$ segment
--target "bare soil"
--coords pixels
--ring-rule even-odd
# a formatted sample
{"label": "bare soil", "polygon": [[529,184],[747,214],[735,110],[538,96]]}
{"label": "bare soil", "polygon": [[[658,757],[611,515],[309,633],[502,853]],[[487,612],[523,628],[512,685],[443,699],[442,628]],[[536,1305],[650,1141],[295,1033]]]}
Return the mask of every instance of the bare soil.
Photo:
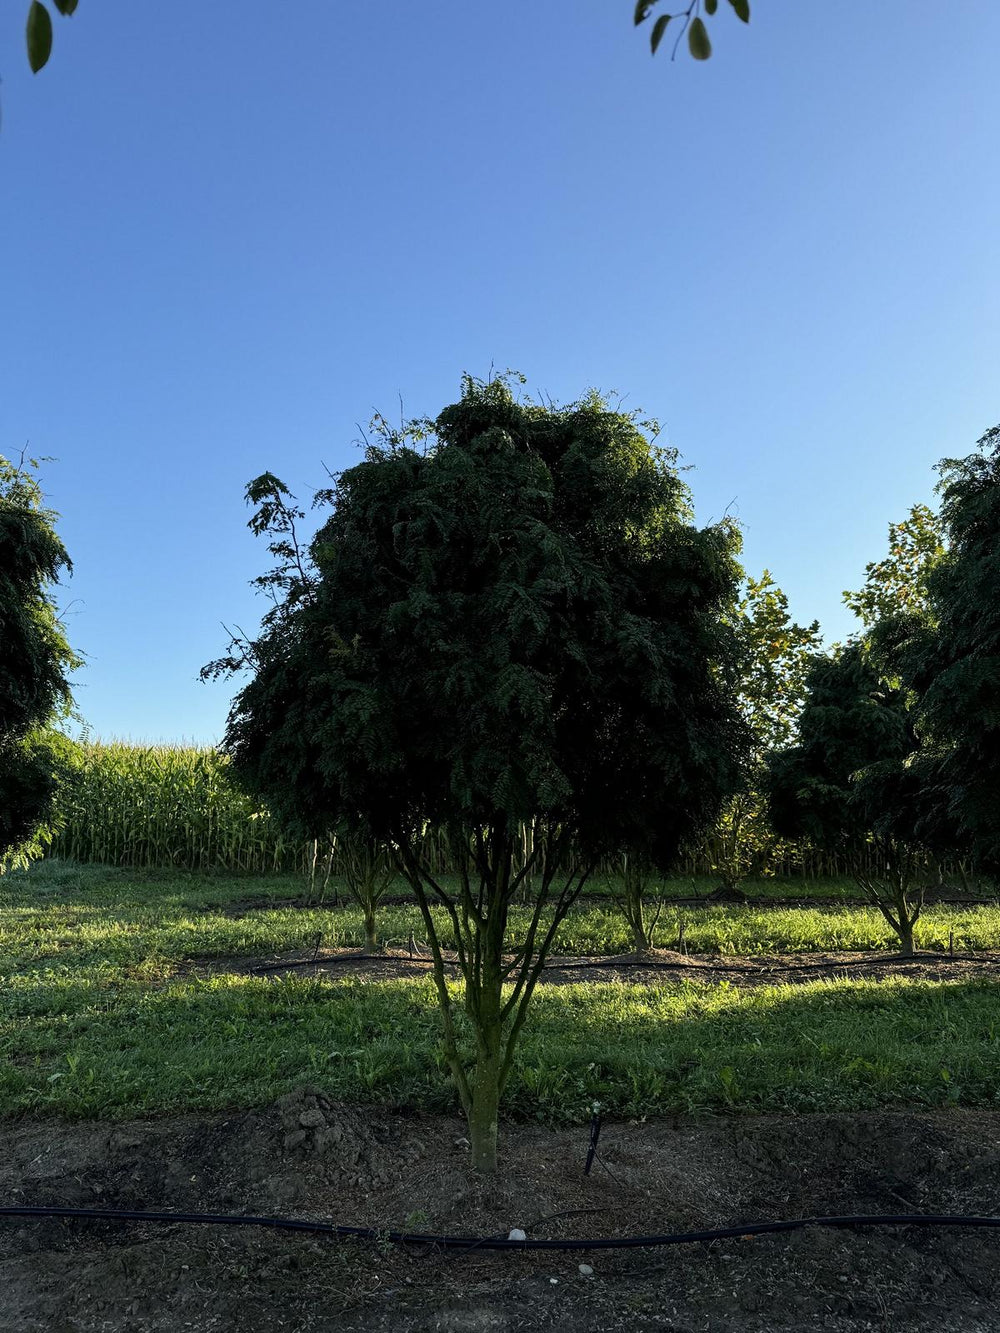
{"label": "bare soil", "polygon": [[[6,1203],[274,1214],[445,1233],[501,1235],[518,1226],[534,1237],[648,1234],[804,1215],[919,1212],[990,1214],[997,1212],[1000,1112],[963,1111],[607,1124],[593,1173],[583,1175],[587,1132],[509,1125],[502,1135],[503,1174],[487,1183],[468,1174],[461,1121],[342,1108],[308,1088],[252,1113],[108,1125],[27,1122],[8,1127],[0,1171],[0,1199]],[[11,1219],[0,1221],[0,1329],[5,1333],[217,1333],[336,1330],[340,1333],[512,1333],[516,1330],[593,1333],[662,1328],[692,1333],[782,1333],[938,1330],[979,1333],[1000,1328],[1000,1233],[991,1230],[898,1228],[844,1231],[817,1228],[761,1238],[622,1252],[454,1254],[243,1228]]]}
{"label": "bare soil", "polygon": [[[1000,957],[997,953],[955,954],[920,953],[911,958],[872,951],[840,951],[748,956],[691,955],[658,948],[642,955],[626,954],[591,957],[550,957],[541,978],[543,983],[576,984],[586,981],[655,985],[680,979],[712,985],[724,980],[738,987],[801,983],[842,978],[880,980],[901,975],[912,979],[961,981],[981,977],[996,978]],[[276,977],[293,974],[340,977],[360,974],[376,981],[427,974],[432,963],[425,953],[391,949],[372,955],[354,950],[318,947],[310,951],[262,957],[232,957],[192,961],[191,970],[201,974],[224,973],[257,974]],[[451,957],[448,964],[457,968],[457,961]]]}

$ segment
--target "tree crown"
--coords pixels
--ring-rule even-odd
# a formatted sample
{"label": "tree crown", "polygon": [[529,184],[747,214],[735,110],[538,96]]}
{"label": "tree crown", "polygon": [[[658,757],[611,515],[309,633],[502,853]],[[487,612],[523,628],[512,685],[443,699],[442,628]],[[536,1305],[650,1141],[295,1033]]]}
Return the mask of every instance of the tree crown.
{"label": "tree crown", "polygon": [[[690,523],[690,497],[671,452],[653,447],[632,416],[611,410],[595,395],[564,409],[516,401],[507,380],[467,381],[461,400],[412,432],[388,431],[317,500],[333,510],[309,546],[307,570],[286,577],[292,581],[244,658],[257,672],[234,702],[225,741],[239,771],[287,821],[311,830],[354,819],[389,837],[430,822],[449,827],[507,828],[535,816],[563,826],[591,853],[629,845],[667,861],[682,840],[710,819],[739,780],[748,738],[734,701],[742,664],[741,641],[723,614],[736,598],[738,535],[728,523],[699,530]],[[274,478],[248,491],[273,503]],[[240,657],[214,665],[229,670]]]}

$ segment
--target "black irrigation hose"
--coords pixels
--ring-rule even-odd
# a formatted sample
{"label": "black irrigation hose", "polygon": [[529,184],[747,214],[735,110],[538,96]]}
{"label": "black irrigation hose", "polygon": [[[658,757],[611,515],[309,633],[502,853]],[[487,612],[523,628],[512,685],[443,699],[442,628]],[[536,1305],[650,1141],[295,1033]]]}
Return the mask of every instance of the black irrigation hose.
{"label": "black irrigation hose", "polygon": [[[953,954],[927,951],[912,955],[882,955],[831,962],[744,966],[710,962],[685,962],[637,958],[627,955],[548,963],[542,971],[565,971],[591,968],[669,970],[769,975],[774,973],[843,970],[899,964],[916,964],[927,961],[959,962],[970,961],[995,966],[1000,965],[1000,957],[978,953]],[[256,965],[247,974],[254,975],[313,966],[332,966],[371,961],[402,962],[433,966],[433,959],[420,956],[402,958],[398,955],[351,953],[318,958],[299,959]],[[458,960],[444,958],[445,966],[459,967]]]}
{"label": "black irrigation hose", "polygon": [[835,970],[895,964],[916,964],[926,961],[944,961],[949,962],[972,961],[1000,966],[1000,957],[976,953],[956,954],[923,951],[913,955],[890,954],[828,962],[786,964],[732,965],[707,961],[698,963],[636,958],[626,955],[619,958],[613,956],[547,964],[543,970],[561,971],[603,967],[701,971],[767,975],[778,972],[797,972],[815,970]]}
{"label": "black irrigation hose", "polygon": [[0,1206],[0,1217],[57,1218],[152,1223],[245,1226],[319,1234],[402,1245],[425,1245],[442,1249],[472,1250],[573,1251],[653,1248],[788,1232],[815,1227],[846,1229],[902,1226],[1000,1228],[1000,1217],[966,1215],[926,1214],[819,1216],[658,1235],[555,1240],[539,1239],[514,1240],[498,1237],[474,1237],[401,1232],[389,1229],[347,1226],[324,1222],[275,1217],[200,1213],[173,1213],[53,1206]]}

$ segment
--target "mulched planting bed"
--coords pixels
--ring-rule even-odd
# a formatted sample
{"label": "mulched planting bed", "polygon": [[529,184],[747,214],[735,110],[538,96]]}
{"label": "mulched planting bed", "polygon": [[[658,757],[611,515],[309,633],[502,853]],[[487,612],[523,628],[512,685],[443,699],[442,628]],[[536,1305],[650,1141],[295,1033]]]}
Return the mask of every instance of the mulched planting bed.
{"label": "mulched planting bed", "polygon": [[[541,978],[542,983],[578,984],[587,981],[655,985],[680,979],[712,985],[724,981],[739,987],[782,984],[802,984],[824,979],[865,979],[875,981],[902,975],[913,980],[954,981],[998,977],[1000,954],[946,954],[921,953],[912,958],[866,951],[811,952],[803,954],[756,955],[751,957],[682,954],[672,950],[657,949],[643,955],[628,954],[591,957],[551,957]],[[193,961],[188,970],[205,975],[221,973],[252,974],[277,977],[290,975],[365,976],[375,981],[428,974],[431,965],[425,951],[418,954],[392,948],[373,955],[350,949],[320,948],[281,956],[227,958]],[[451,966],[458,974],[456,961],[449,955]]]}

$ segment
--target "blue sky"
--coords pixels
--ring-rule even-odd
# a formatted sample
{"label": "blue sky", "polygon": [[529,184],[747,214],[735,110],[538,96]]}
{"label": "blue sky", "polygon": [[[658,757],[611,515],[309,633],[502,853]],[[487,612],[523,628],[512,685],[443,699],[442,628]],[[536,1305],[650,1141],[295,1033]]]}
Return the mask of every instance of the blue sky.
{"label": "blue sky", "polygon": [[838,6],[757,0],[747,29],[723,6],[710,24],[716,52],[707,64],[649,54],[647,32],[631,28],[631,0],[510,0],[491,6],[440,0],[394,5],[266,2],[158,5],[84,0],[72,20],[57,18],[53,60],[33,78],[23,56],[23,4],[6,4],[0,17],[2,258],[0,451],[54,455],[45,479],[76,569],[66,592],[72,640],[90,656],[77,684],[78,705],[97,735],[213,741],[221,735],[231,689],[197,683],[198,667],[225,647],[221,620],[253,626],[262,608],[246,587],[265,555],[245,528],[244,483],[267,468],[304,493],[359,457],[353,442],[373,409],[431,415],[456,397],[462,372],[514,366],[534,388],[565,401],[596,385],[657,416],[688,465],[701,520],[735,512],[744,524],[747,568],[770,568],[802,620],[818,617],[832,640],[851,627],[839,596],[884,549],[886,524],[931,495],[937,458],[967,452],[1000,414],[999,84],[1000,7],[995,0],[846,0]]}

